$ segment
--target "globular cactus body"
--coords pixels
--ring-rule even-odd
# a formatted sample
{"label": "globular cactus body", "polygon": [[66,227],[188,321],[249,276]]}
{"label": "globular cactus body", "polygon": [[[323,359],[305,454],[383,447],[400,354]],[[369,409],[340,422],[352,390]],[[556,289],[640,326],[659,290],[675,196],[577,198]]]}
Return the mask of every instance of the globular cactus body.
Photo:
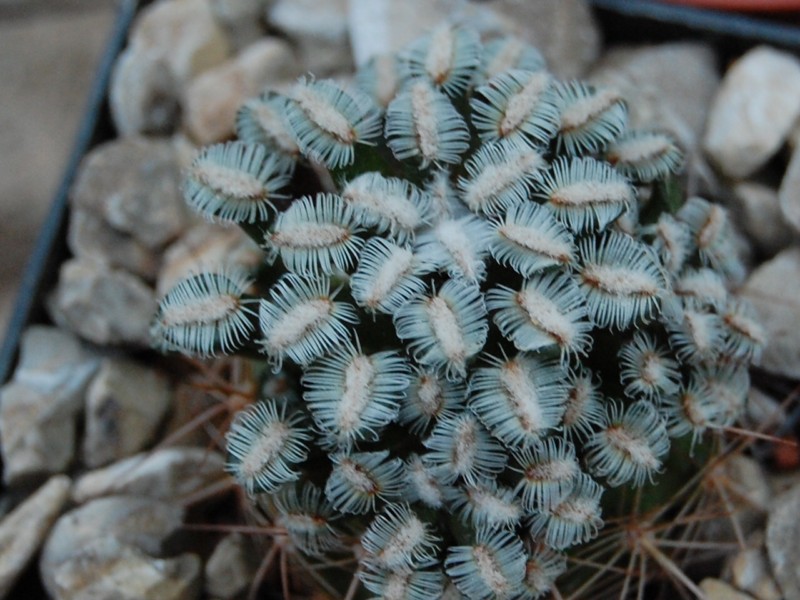
{"label": "globular cactus body", "polygon": [[[748,363],[763,343],[761,330],[747,309],[725,287],[741,275],[723,210],[695,197],[670,214],[676,199],[664,197],[682,156],[667,134],[627,129],[625,101],[613,91],[578,82],[556,83],[534,50],[510,38],[482,45],[474,31],[443,25],[398,56],[375,59],[355,79],[360,89],[348,90],[330,81],[302,80],[285,96],[268,92],[244,105],[237,120],[239,141],[207,148],[187,172],[187,201],[208,218],[239,222],[265,249],[268,266],[256,281],[231,271],[189,277],[163,300],[153,330],[160,347],[202,356],[257,349],[274,368],[296,374],[301,400],[267,398],[239,414],[228,435],[229,470],[302,554],[314,559],[350,552],[357,541],[362,586],[376,597],[429,599],[454,586],[467,598],[538,598],[555,585],[571,549],[594,539],[603,526],[603,490],[630,485],[647,490],[663,470],[674,438],[691,438],[692,445],[735,421],[745,402]],[[291,181],[310,165],[328,170],[336,188],[291,200]]]}

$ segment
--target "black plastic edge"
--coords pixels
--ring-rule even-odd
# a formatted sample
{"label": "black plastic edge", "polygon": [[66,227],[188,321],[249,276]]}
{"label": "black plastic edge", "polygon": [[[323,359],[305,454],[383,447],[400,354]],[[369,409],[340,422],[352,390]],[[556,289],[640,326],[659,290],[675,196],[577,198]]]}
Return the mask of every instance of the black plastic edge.
{"label": "black plastic edge", "polygon": [[135,0],[119,0],[114,27],[107,42],[86,101],[82,120],[75,138],[72,150],[50,208],[41,228],[18,289],[17,296],[0,350],[0,382],[5,382],[9,379],[16,362],[18,347],[24,328],[30,323],[43,317],[36,312],[43,312],[43,295],[54,280],[64,252],[56,252],[59,243],[65,248],[68,196],[81,160],[98,138],[98,126],[107,95],[114,63],[126,41],[128,31],[137,11],[139,2]]}
{"label": "black plastic edge", "polygon": [[597,10],[609,12],[611,18],[618,17],[644,20],[673,26],[703,36],[715,36],[728,38],[741,43],[746,41],[749,45],[766,44],[795,51],[800,51],[800,27],[794,25],[759,17],[736,13],[690,7],[652,0],[589,0],[590,4]]}

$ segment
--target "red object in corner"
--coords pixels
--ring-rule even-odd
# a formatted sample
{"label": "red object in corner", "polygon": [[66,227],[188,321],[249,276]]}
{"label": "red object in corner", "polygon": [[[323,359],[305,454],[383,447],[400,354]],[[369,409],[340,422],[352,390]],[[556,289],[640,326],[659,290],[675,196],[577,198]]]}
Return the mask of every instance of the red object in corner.
{"label": "red object in corner", "polygon": [[773,444],[772,455],[774,466],[780,471],[784,472],[797,470],[800,466],[800,447],[798,447],[798,440],[796,436],[791,435],[783,438],[777,441]]}
{"label": "red object in corner", "polygon": [[739,11],[763,12],[776,11],[800,11],[800,0],[662,0],[673,4],[691,5],[700,8],[709,8],[722,10]]}

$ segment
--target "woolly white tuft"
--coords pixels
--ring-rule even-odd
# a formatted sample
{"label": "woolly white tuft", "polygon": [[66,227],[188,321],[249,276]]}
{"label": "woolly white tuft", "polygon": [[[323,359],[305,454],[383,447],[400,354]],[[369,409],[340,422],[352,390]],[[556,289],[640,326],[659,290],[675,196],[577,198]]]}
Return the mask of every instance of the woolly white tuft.
{"label": "woolly white tuft", "polygon": [[380,135],[381,122],[379,109],[366,94],[355,90],[346,91],[331,80],[320,80],[302,79],[291,89],[287,117],[288,124],[303,154],[333,169],[344,167],[353,163],[355,156],[355,143],[372,144]]}
{"label": "woolly white tuft", "polygon": [[482,220],[470,215],[456,220],[448,219],[440,221],[437,225],[420,236],[414,248],[415,253],[421,262],[437,270],[447,272],[451,277],[463,279],[472,283],[478,283],[486,277],[485,259],[488,254],[489,246],[492,236],[492,229]]}
{"label": "woolly white tuft", "polygon": [[583,232],[588,230],[601,231],[622,214],[635,198],[633,189],[627,179],[607,164],[592,158],[571,158],[563,157],[556,160],[542,176],[541,181],[534,184],[534,194],[544,200],[558,218],[573,232]]}
{"label": "woolly white tuft", "polygon": [[396,178],[387,178],[376,172],[368,172],[353,179],[344,186],[342,197],[347,204],[353,208],[362,224],[367,227],[374,227],[378,233],[387,232],[401,243],[413,238],[414,232],[426,220],[430,205],[429,196],[405,180]]}
{"label": "woolly white tuft", "polygon": [[560,349],[562,361],[571,355],[587,353],[592,344],[591,325],[586,318],[587,314],[585,299],[574,279],[568,274],[555,271],[537,274],[525,282],[519,291],[503,286],[488,291],[486,295],[488,309],[495,312],[493,318],[503,336],[512,341],[518,350],[531,351],[552,347]]}
{"label": "woolly white tuft", "polygon": [[187,171],[183,185],[184,196],[188,204],[207,219],[240,223],[253,223],[267,220],[273,207],[272,201],[286,197],[280,191],[290,182],[293,163],[288,164],[274,154],[268,153],[267,147],[260,144],[237,141],[207,147],[196,157]]}
{"label": "woolly white tuft", "polygon": [[303,396],[315,422],[330,444],[346,447],[359,440],[377,440],[380,431],[397,417],[401,401],[408,386],[410,373],[406,361],[395,352],[382,352],[366,355],[351,347],[319,360],[307,369],[302,379],[305,390]]}
{"label": "woolly white tuft", "polygon": [[667,282],[662,268],[651,248],[627,235],[611,231],[598,238],[585,238],[579,245],[581,264],[578,275],[586,297],[589,317],[599,327],[621,330],[626,329],[637,323],[646,322],[653,318],[659,305],[660,297],[667,292]]}
{"label": "woolly white tuft", "polygon": [[357,235],[361,230],[352,209],[339,197],[332,194],[318,194],[314,197],[305,197],[293,202],[287,210],[279,214],[271,231],[265,233],[264,243],[270,261],[279,255],[287,270],[301,275],[313,277],[323,274],[331,274],[338,270],[347,271],[354,263],[364,240]]}
{"label": "woolly white tuft", "polygon": [[472,212],[481,212],[492,215],[503,213],[511,207],[527,200],[532,183],[538,179],[546,164],[539,151],[520,144],[504,142],[484,144],[466,163],[467,178],[459,178],[459,186],[462,200]]}
{"label": "woolly white tuft", "polygon": [[466,376],[467,362],[483,348],[488,330],[486,311],[479,288],[462,281],[453,279],[447,281],[435,295],[409,301],[396,314],[394,319],[397,335],[404,340],[409,340],[409,351],[421,365],[444,369],[448,378],[462,378]]}
{"label": "woolly white tuft", "polygon": [[388,146],[399,161],[418,157],[424,169],[432,163],[457,164],[461,161],[461,156],[469,147],[469,133],[466,123],[447,97],[435,89],[426,80],[411,80],[390,104],[387,109],[385,131]]}
{"label": "woolly white tuft", "polygon": [[501,264],[506,264],[525,277],[530,277],[536,272],[556,265],[567,266],[575,260],[575,250],[572,236],[555,218],[552,212],[544,206],[528,202],[516,206],[507,211],[503,219],[494,224],[494,235],[490,249],[493,257]]}
{"label": "woolly white tuft", "polygon": [[286,356],[299,364],[306,365],[331,349],[344,343],[349,339],[349,326],[358,323],[358,315],[350,304],[335,302],[330,290],[329,280],[325,277],[308,280],[293,274],[286,274],[273,285],[270,294],[271,300],[261,300],[259,318],[262,337],[260,344],[277,370]]}
{"label": "woolly white tuft", "polygon": [[210,272],[190,276],[178,282],[161,300],[151,328],[151,337],[156,345],[162,349],[203,357],[213,356],[218,352],[228,354],[243,346],[250,337],[255,328],[252,320],[256,313],[246,305],[242,297],[253,282],[246,273],[233,270],[218,273]]}
{"label": "woolly white tuft", "polygon": [[607,426],[590,437],[585,445],[587,465],[593,474],[605,478],[608,486],[617,487],[628,482],[637,487],[641,487],[657,473],[661,471],[662,461],[669,451],[670,445],[665,423],[658,412],[651,403],[641,400],[625,408],[616,403],[609,403],[608,408]]}

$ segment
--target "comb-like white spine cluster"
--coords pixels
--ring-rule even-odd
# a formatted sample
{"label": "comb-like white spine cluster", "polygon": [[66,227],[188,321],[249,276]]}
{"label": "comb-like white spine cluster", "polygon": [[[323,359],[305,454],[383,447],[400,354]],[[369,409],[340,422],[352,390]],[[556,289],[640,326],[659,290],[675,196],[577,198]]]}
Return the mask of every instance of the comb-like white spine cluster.
{"label": "comb-like white spine cluster", "polygon": [[[188,170],[184,188],[189,203],[208,218],[239,223],[265,250],[265,264],[253,278],[232,269],[185,279],[162,300],[153,331],[161,348],[199,355],[256,350],[298,393],[260,400],[234,420],[228,438],[228,469],[251,495],[270,494],[260,507],[296,550],[320,563],[358,542],[359,580],[376,597],[421,600],[442,596],[447,585],[469,598],[540,598],[568,566],[565,551],[595,539],[603,526],[601,498],[607,487],[632,486],[647,489],[683,446],[670,441],[685,436],[693,449],[741,415],[749,382],[746,368],[764,346],[764,333],[751,309],[728,290],[743,274],[724,209],[698,197],[681,203],[671,196],[682,155],[668,134],[628,128],[626,103],[615,89],[555,81],[538,52],[514,38],[482,43],[475,31],[445,23],[398,55],[374,58],[348,88],[330,80],[301,79],[284,95],[269,91],[246,103],[237,116],[238,141],[206,149]],[[296,186],[307,195],[289,197]]]}

